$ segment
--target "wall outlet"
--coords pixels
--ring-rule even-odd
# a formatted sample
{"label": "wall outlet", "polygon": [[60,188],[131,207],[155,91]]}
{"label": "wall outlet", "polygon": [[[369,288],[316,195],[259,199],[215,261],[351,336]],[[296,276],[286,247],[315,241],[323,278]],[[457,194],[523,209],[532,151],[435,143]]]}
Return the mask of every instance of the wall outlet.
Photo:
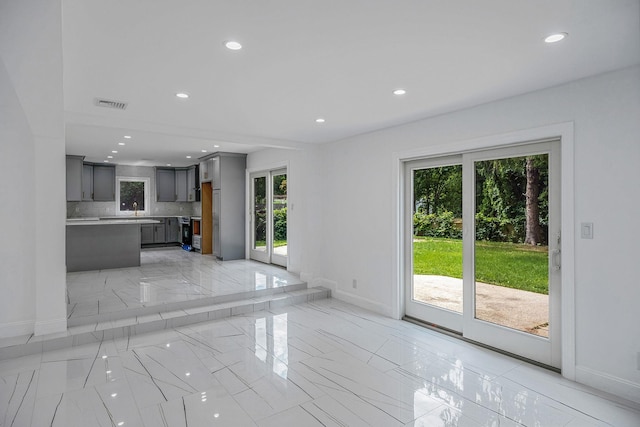
{"label": "wall outlet", "polygon": [[79,207],[77,206],[76,205],[75,210],[76,213],[80,211]]}
{"label": "wall outlet", "polygon": [[181,205],[179,209],[180,211],[181,212],[182,212],[184,208],[183,208]]}
{"label": "wall outlet", "polygon": [[358,280],[354,279],[352,281],[352,286],[355,290],[357,287],[357,281]]}

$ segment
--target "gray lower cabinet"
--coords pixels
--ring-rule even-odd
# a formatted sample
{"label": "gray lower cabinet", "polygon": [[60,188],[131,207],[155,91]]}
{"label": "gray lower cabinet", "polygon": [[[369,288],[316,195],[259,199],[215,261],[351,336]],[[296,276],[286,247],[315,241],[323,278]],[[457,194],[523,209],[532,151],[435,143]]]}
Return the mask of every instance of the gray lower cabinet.
{"label": "gray lower cabinet", "polygon": [[93,165],[93,201],[115,201],[115,166],[111,165]]}
{"label": "gray lower cabinet", "polygon": [[140,228],[141,234],[141,243],[142,245],[155,243],[154,242],[154,225],[156,224],[142,224]]}
{"label": "gray lower cabinet", "polygon": [[165,243],[166,241],[166,227],[164,223],[164,222],[160,224],[154,224],[154,243]]}
{"label": "gray lower cabinet", "polygon": [[165,221],[165,239],[166,243],[180,243],[180,228],[178,220],[176,217],[168,217]]}

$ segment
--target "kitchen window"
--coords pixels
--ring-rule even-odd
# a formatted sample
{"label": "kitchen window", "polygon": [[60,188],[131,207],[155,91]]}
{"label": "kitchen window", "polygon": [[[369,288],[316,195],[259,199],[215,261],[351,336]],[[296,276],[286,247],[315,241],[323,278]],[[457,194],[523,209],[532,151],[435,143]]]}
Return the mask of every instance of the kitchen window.
{"label": "kitchen window", "polygon": [[136,215],[141,216],[149,214],[150,210],[149,200],[150,178],[130,177],[116,177],[116,215]]}

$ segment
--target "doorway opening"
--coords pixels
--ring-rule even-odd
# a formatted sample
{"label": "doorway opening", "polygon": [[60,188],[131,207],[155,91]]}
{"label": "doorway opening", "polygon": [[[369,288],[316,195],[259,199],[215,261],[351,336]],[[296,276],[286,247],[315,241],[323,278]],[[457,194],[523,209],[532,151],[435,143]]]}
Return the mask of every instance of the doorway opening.
{"label": "doorway opening", "polygon": [[251,197],[250,227],[251,231],[250,250],[250,258],[262,262],[287,267],[289,245],[288,247],[287,222],[288,203],[287,188],[287,169],[278,169],[267,171],[258,172],[250,174]]}

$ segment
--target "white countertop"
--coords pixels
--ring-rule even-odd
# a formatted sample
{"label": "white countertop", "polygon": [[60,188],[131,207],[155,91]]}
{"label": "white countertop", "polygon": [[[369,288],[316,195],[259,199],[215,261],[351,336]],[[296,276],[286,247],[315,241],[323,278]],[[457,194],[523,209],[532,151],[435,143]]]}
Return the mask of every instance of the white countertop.
{"label": "white countertop", "polygon": [[139,224],[155,224],[161,221],[149,219],[115,219],[111,220],[87,219],[68,219],[66,225],[69,226],[97,225],[106,225]]}

